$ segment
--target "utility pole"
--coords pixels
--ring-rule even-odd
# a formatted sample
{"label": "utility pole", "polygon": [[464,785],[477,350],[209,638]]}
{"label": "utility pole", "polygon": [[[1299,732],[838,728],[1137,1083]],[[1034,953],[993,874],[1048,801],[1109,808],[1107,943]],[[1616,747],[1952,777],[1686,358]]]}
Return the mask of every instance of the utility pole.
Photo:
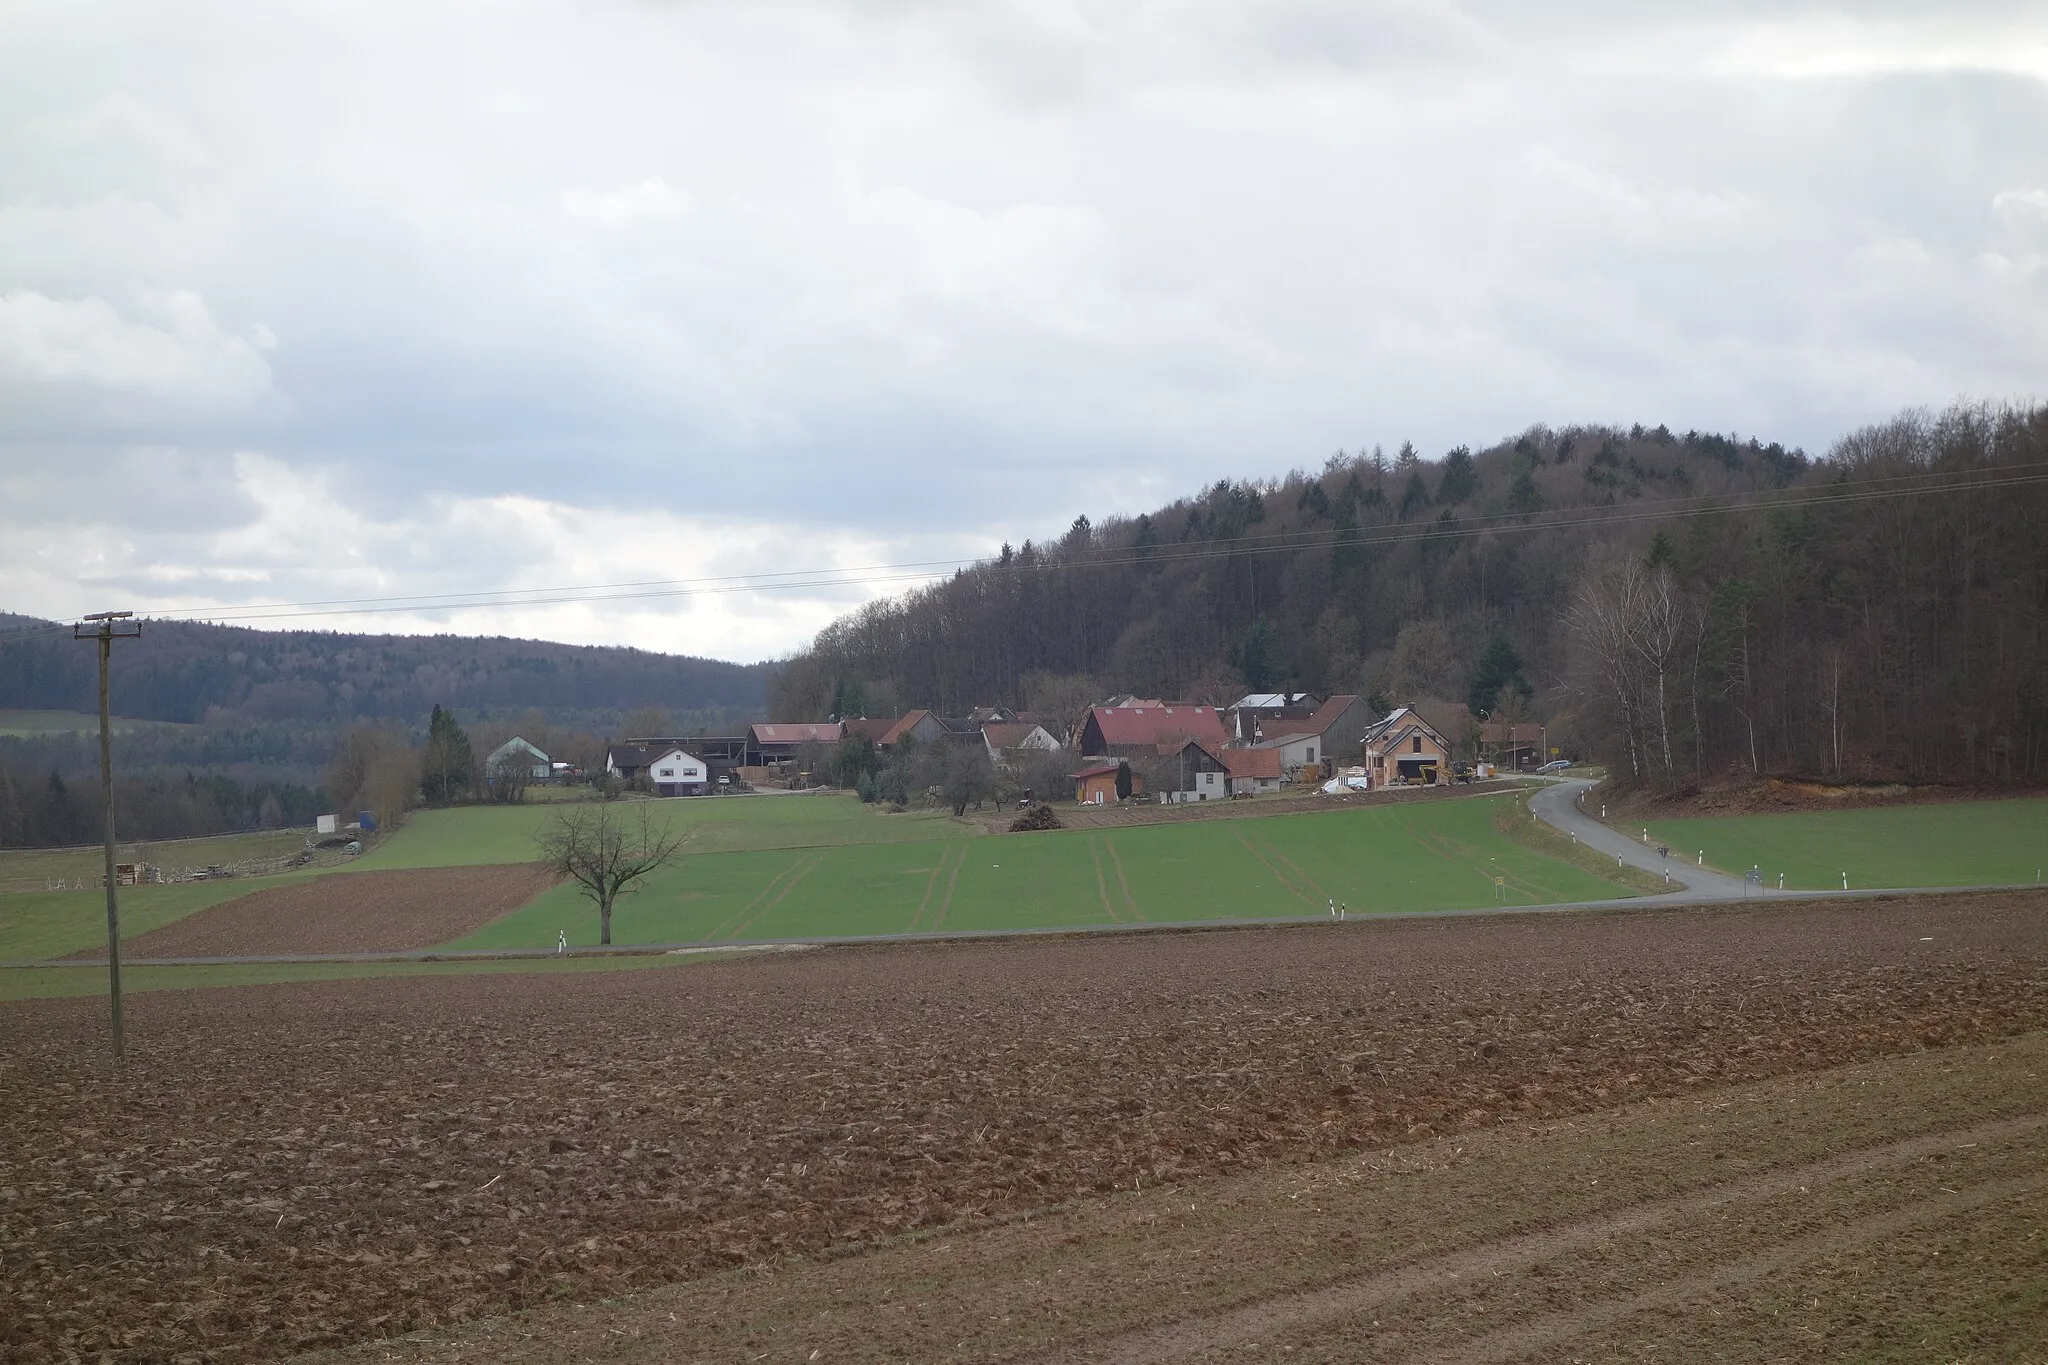
{"label": "utility pole", "polygon": [[117,898],[115,808],[110,739],[109,668],[113,640],[140,638],[142,622],[132,620],[132,611],[91,613],[74,630],[75,638],[97,640],[99,648],[99,687],[100,747],[103,805],[104,863],[108,935],[108,951],[113,1055],[118,1066],[125,1063],[124,1019],[120,973],[120,943]]}

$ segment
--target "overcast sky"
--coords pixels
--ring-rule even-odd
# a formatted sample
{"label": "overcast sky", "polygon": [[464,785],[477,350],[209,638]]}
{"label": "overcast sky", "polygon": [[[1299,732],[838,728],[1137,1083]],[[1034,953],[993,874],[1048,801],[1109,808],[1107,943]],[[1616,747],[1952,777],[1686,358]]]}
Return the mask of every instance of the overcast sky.
{"label": "overcast sky", "polygon": [[[1912,404],[2044,396],[2048,338],[2048,5],[2026,4],[1565,3],[748,0],[744,3],[8,0],[0,9],[0,607],[44,616],[615,583],[953,559],[1061,530],[1078,513],[1138,512],[1221,477],[1266,477],[1362,446],[1485,444],[1537,422],[1640,421],[1754,434],[1822,450],[1841,432]],[[752,659],[791,651],[834,615],[902,580],[839,587],[304,620],[322,626],[524,634]]]}

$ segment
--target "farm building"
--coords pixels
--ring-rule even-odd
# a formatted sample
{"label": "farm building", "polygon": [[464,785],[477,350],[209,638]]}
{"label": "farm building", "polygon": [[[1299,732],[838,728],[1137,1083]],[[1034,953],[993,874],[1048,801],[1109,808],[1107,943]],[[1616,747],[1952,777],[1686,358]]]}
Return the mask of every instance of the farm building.
{"label": "farm building", "polygon": [[988,721],[981,726],[981,735],[993,760],[999,764],[1007,764],[1018,753],[1025,750],[1058,751],[1064,747],[1054,736],[1037,724],[1018,721]]}
{"label": "farm building", "polygon": [[553,769],[548,755],[521,737],[515,736],[490,752],[485,759],[485,771],[494,772],[505,765],[522,761],[528,770],[527,776],[533,781],[545,781],[553,775]]}
{"label": "farm building", "polygon": [[1261,731],[1277,722],[1303,721],[1314,715],[1325,699],[1313,693],[1249,694],[1239,699],[1228,711],[1226,720],[1234,741],[1241,744],[1253,744],[1267,736]]}
{"label": "farm building", "polygon": [[1404,707],[1398,709],[1369,731],[1362,745],[1365,764],[1374,786],[1393,783],[1417,783],[1434,784],[1442,778],[1448,767],[1450,747],[1442,733],[1411,709]]}
{"label": "farm building", "polygon": [[1076,783],[1076,802],[1086,805],[1113,805],[1118,802],[1117,781],[1121,763],[1111,761],[1092,764],[1071,775]]}
{"label": "farm building", "polygon": [[895,717],[863,718],[843,720],[842,729],[845,737],[865,739],[880,747],[899,720]]}
{"label": "farm building", "polygon": [[938,716],[929,710],[917,709],[904,714],[877,744],[880,748],[891,749],[908,740],[919,745],[938,743],[948,732]]}
{"label": "farm building", "polygon": [[843,729],[839,722],[818,722],[814,723],[756,724],[749,727],[745,763],[748,767],[772,767],[793,762],[800,748],[806,744],[837,745],[843,736]]}
{"label": "farm building", "polygon": [[1320,773],[1357,759],[1360,743],[1378,720],[1371,705],[1356,695],[1336,695],[1326,700],[1311,715],[1300,719],[1278,719],[1262,724],[1263,738],[1252,747],[1278,751],[1283,771],[1292,776],[1312,767]]}
{"label": "farm building", "polygon": [[1226,799],[1230,793],[1230,775],[1225,762],[1197,741],[1190,739],[1177,746],[1163,746],[1158,760],[1149,765],[1147,786],[1162,802],[1175,803]]}
{"label": "farm building", "polygon": [[1093,707],[1084,724],[1078,748],[1087,757],[1115,757],[1149,759],[1157,756],[1165,745],[1177,749],[1182,741],[1195,740],[1213,754],[1226,744],[1228,737],[1218,710],[1204,706]]}
{"label": "farm building", "polygon": [[1278,750],[1269,748],[1227,747],[1218,755],[1228,770],[1230,794],[1234,795],[1278,791],[1283,783],[1281,756]]}

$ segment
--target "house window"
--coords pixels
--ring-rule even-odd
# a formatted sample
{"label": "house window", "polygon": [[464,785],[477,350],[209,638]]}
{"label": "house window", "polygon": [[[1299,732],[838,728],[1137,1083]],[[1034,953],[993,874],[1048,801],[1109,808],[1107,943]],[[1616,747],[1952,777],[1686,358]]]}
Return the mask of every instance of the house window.
{"label": "house window", "polygon": [[674,768],[661,768],[659,775],[663,778],[673,778],[675,774]]}
{"label": "house window", "polygon": [[1306,761],[1313,764],[1316,760],[1316,746],[1312,744],[1307,746],[1306,751]]}
{"label": "house window", "polygon": [[1412,743],[1412,752],[1419,754],[1423,751],[1423,741],[1422,737],[1418,735],[1413,738]]}

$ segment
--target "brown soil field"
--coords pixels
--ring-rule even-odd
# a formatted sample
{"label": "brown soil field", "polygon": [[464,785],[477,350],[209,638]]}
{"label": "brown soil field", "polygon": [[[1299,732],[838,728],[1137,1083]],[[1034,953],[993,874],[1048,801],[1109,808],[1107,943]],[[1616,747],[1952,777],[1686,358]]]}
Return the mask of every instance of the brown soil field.
{"label": "brown soil field", "polygon": [[[1145,803],[1102,807],[1085,806],[1071,801],[1049,803],[1065,829],[1113,829],[1127,826],[1188,821],[1256,817],[1349,808],[1366,805],[1400,804],[1462,797],[1522,789],[1520,782],[1491,781],[1466,784],[1445,783],[1437,786],[1379,790],[1335,796],[1324,795],[1317,789],[1265,794],[1245,800],[1166,804]],[[1019,811],[1013,809],[975,818],[991,833],[1008,833]]]}
{"label": "brown soil field", "polygon": [[[2048,1028],[2048,895],[2032,893],[1275,928],[1072,940],[858,946],[625,974],[350,981],[147,994],[130,1001],[130,1065],[118,1076],[105,1064],[102,1004],[77,998],[0,1005],[0,1361],[253,1361],[687,1281],[713,1283],[872,1251],[908,1234],[945,1238],[1124,1193],[1252,1174],[1315,1170],[1390,1148],[1561,1124],[1654,1096],[1697,1108],[1726,1087]],[[1201,1276],[1246,1300],[1284,1287],[1257,1264],[1210,1259]],[[2025,1220],[2017,1177],[1991,1171],[1970,1216]],[[852,1355],[926,1359],[909,1328]],[[1512,1224],[1522,1192],[1506,1185],[1491,1206]],[[1988,1129],[1977,1141],[2000,1153],[2014,1133]],[[1016,1356],[1017,1342],[960,1358]],[[1774,1185],[1744,1198],[1791,1199]]]}
{"label": "brown soil field", "polygon": [[1777,1361],[1802,1359],[2027,1360],[2048,1334],[2048,1034],[1942,1049],[1553,1120],[1512,1121],[1462,1135],[1079,1201],[1037,1216],[911,1238],[866,1254],[714,1276],[605,1304],[561,1306],[304,1358],[305,1365],[384,1361],[553,1365],[553,1361],[1054,1360],[1144,1365],[1169,1361]]}
{"label": "brown soil field", "polygon": [[[517,864],[414,870],[335,873],[289,885],[270,888],[218,905],[124,942],[124,956],[135,959],[192,958],[419,950],[451,941],[518,908],[553,884],[553,877],[539,864]],[[104,948],[73,955],[81,960],[105,960]]]}

